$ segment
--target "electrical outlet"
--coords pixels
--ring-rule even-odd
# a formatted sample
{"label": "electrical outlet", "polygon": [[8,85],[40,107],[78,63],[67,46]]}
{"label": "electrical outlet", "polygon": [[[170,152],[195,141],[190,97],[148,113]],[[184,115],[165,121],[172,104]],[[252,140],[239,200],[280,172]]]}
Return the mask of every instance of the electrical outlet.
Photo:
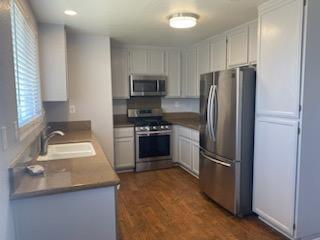
{"label": "electrical outlet", "polygon": [[75,105],[70,105],[69,108],[69,112],[70,114],[74,114],[76,112],[76,108]]}
{"label": "electrical outlet", "polygon": [[1,126],[1,133],[2,147],[3,151],[6,151],[8,148],[8,144],[7,133],[7,129],[4,125],[2,128]]}

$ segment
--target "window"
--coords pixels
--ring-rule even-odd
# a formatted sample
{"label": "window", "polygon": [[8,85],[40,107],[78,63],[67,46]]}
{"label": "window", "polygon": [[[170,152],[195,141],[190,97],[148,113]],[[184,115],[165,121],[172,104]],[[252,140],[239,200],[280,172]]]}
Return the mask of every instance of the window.
{"label": "window", "polygon": [[32,129],[42,121],[42,110],[41,93],[39,73],[38,41],[37,31],[35,27],[21,5],[17,1],[13,0],[12,5],[11,12],[13,48],[16,95],[18,119],[18,125],[20,130],[28,130]]}

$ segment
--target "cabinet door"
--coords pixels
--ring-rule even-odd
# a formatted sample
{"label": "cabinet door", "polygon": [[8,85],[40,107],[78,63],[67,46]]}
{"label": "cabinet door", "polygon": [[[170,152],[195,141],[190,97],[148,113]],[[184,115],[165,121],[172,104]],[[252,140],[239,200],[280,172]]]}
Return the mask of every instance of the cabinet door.
{"label": "cabinet door", "polygon": [[134,149],[134,139],[133,137],[129,137],[127,138],[115,138],[115,165],[116,169],[134,168],[135,164]]}
{"label": "cabinet door", "polygon": [[208,41],[205,41],[201,43],[197,47],[197,66],[198,72],[197,76],[200,80],[200,74],[207,73],[210,71],[210,46]]}
{"label": "cabinet door", "polygon": [[228,57],[227,62],[228,68],[232,68],[233,67],[247,64],[248,60],[248,29],[247,24],[246,26],[240,27],[229,32],[227,38],[228,38],[227,51]]}
{"label": "cabinet door", "polygon": [[148,74],[164,74],[165,72],[164,70],[165,54],[164,50],[156,49],[149,49],[147,53],[147,70]]}
{"label": "cabinet door", "polygon": [[183,165],[186,168],[190,170],[192,169],[192,164],[191,147],[191,143],[190,139],[189,139],[185,137],[180,135],[179,138],[179,163]]}
{"label": "cabinet door", "polygon": [[168,76],[167,87],[167,97],[180,97],[181,93],[181,54],[180,50],[175,49],[171,49],[166,51],[166,75]]}
{"label": "cabinet door", "polygon": [[287,1],[286,3],[272,9],[272,11],[262,9],[259,13],[260,33],[260,37],[258,45],[259,51],[257,78],[257,113],[263,115],[294,118],[299,117],[300,87],[301,65],[302,30],[303,22],[303,1]]}
{"label": "cabinet door", "polygon": [[298,135],[298,122],[293,120],[283,120],[267,118],[258,118],[256,122],[255,139],[254,164],[253,195],[253,211],[279,229],[291,235],[293,234],[295,198],[295,188]]}
{"label": "cabinet door", "polygon": [[40,71],[41,82],[42,90],[42,101],[68,101],[68,95],[67,62],[67,55],[66,37],[64,25],[48,24],[39,24],[39,49]]}
{"label": "cabinet door", "polygon": [[113,98],[116,98],[125,99],[129,98],[129,76],[128,69],[129,53],[127,49],[113,48],[115,49],[112,49],[111,59],[112,67],[112,82]]}
{"label": "cabinet door", "polygon": [[214,72],[217,71],[225,70],[226,69],[227,59],[227,51],[226,36],[224,33],[223,35],[215,37],[210,41],[210,70]]}
{"label": "cabinet door", "polygon": [[187,53],[187,65],[186,69],[187,77],[187,83],[186,81],[187,87],[187,91],[186,96],[189,97],[198,97],[199,95],[199,80],[197,70],[197,50],[194,46],[194,48],[189,49]]}
{"label": "cabinet door", "polygon": [[148,53],[147,49],[131,49],[130,52],[130,73],[134,73],[139,74],[147,73],[147,57]]}
{"label": "cabinet door", "polygon": [[199,175],[199,142],[194,142],[192,141],[191,145],[191,149],[192,165],[192,172],[196,174],[197,175]]}
{"label": "cabinet door", "polygon": [[249,63],[256,63],[257,59],[257,49],[258,37],[257,39],[258,33],[258,26],[257,21],[256,21],[249,24]]}
{"label": "cabinet door", "polygon": [[173,145],[172,143],[173,147],[173,162],[179,162],[179,128],[181,127],[177,126],[173,126]]}

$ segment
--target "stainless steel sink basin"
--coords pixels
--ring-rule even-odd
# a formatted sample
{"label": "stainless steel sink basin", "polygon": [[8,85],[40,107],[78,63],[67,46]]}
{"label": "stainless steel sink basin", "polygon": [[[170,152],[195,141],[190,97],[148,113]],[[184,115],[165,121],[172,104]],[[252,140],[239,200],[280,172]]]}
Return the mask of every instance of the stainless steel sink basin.
{"label": "stainless steel sink basin", "polygon": [[76,158],[87,157],[96,155],[95,149],[94,148],[91,142],[83,142],[81,143],[77,143],[59,144],[49,145],[48,147],[48,151],[47,155],[41,156],[39,156],[37,160],[40,161],[47,161],[65,159]]}

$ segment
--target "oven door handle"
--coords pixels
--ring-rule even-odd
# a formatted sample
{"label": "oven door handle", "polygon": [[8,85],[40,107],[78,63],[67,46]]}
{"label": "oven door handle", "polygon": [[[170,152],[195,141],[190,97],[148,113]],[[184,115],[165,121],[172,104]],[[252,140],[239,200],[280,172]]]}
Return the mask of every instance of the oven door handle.
{"label": "oven door handle", "polygon": [[139,136],[158,136],[165,135],[169,135],[173,132],[171,131],[165,131],[159,132],[155,131],[152,131],[148,132],[142,132],[144,133],[137,132],[136,134]]}

